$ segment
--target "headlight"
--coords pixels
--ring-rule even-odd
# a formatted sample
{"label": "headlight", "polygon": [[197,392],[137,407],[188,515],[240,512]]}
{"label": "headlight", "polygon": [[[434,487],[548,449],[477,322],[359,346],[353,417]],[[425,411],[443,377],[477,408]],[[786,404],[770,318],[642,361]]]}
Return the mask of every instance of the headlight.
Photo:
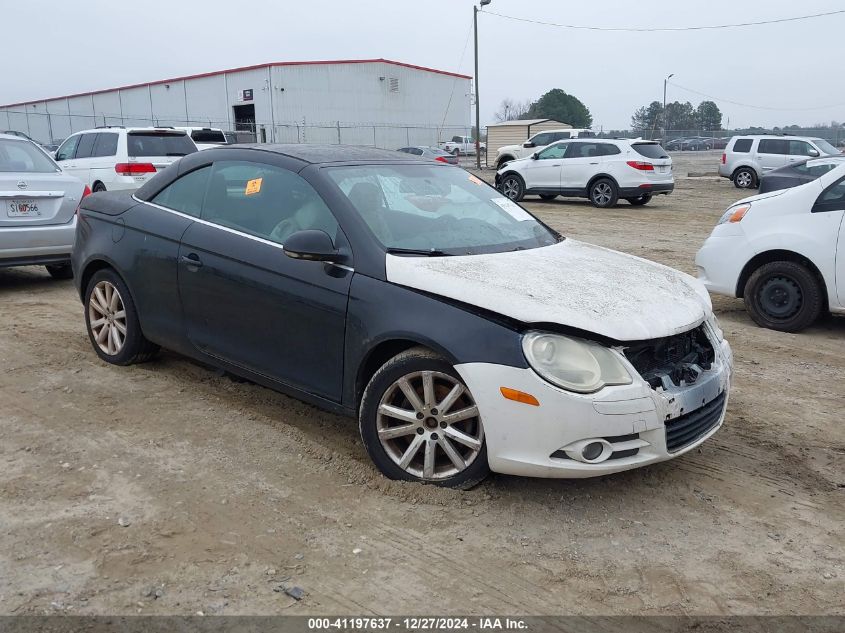
{"label": "headlight", "polygon": [[722,215],[717,224],[718,225],[728,222],[733,223],[740,222],[745,216],[750,209],[751,204],[749,203],[735,205],[727,209],[723,215]]}
{"label": "headlight", "polygon": [[724,334],[722,329],[715,315],[716,314],[713,314],[707,319],[707,323],[720,343],[724,338]]}
{"label": "headlight", "polygon": [[523,350],[528,363],[541,377],[555,385],[567,390],[582,393],[594,392],[608,385],[625,385],[633,383],[631,376],[611,350],[601,345],[584,340],[555,334],[539,332],[530,332],[523,337]]}

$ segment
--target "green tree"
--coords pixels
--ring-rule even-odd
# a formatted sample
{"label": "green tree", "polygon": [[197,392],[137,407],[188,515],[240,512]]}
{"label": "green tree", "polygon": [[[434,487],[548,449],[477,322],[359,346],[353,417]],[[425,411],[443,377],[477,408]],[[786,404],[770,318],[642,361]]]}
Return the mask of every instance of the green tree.
{"label": "green tree", "polygon": [[702,101],[696,109],[695,116],[699,129],[706,131],[716,131],[721,130],[722,124],[722,114],[717,104],[712,101]]}
{"label": "green tree", "polygon": [[669,131],[689,131],[697,129],[696,111],[690,102],[681,103],[677,102],[668,103],[666,107],[666,129]]}
{"label": "green tree", "polygon": [[557,120],[562,123],[566,123],[576,128],[590,128],[592,124],[592,117],[588,108],[577,98],[568,94],[561,89],[553,89],[545,94],[532,104],[527,113],[520,118],[527,119],[536,119],[545,118]]}
{"label": "green tree", "polygon": [[662,127],[662,116],[663,110],[662,105],[659,101],[654,101],[648,106],[643,106],[636,111],[632,117],[631,122],[631,130],[641,133],[649,133]]}

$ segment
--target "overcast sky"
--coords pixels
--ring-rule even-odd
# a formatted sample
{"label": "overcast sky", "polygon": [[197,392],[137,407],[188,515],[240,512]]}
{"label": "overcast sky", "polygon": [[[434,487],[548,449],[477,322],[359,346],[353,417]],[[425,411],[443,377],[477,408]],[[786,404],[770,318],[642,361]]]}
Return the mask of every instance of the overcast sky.
{"label": "overcast sky", "polygon": [[[238,2],[215,0],[143,0],[135,3],[112,0],[0,0],[3,48],[0,58],[0,104],[43,98],[263,62],[381,57],[473,75],[472,0],[249,0]],[[490,122],[502,98],[535,99],[549,89],[560,88],[580,98],[592,111],[595,129],[627,129],[634,109],[653,100],[662,100],[663,78],[673,72],[676,84],[714,96],[731,126],[809,124],[845,119],[845,85],[841,71],[845,15],[775,25],[681,33],[606,33],[570,30],[516,22],[485,14],[480,15],[480,78],[482,123]],[[842,0],[807,0],[787,3],[768,0],[702,0],[675,2],[660,0],[595,0],[579,3],[563,0],[493,0],[486,10],[537,20],[612,27],[671,27],[765,20],[842,9]],[[689,100],[696,105],[703,97],[669,85],[669,100]],[[756,109],[730,104],[720,98],[773,109]]]}

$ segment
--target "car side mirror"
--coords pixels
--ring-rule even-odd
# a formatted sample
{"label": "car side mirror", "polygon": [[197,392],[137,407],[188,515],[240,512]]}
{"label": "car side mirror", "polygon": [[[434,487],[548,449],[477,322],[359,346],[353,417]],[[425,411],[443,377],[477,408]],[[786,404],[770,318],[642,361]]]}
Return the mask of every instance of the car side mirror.
{"label": "car side mirror", "polygon": [[531,156],[532,160],[538,160],[539,158],[539,152],[534,152]]}
{"label": "car side mirror", "polygon": [[523,145],[524,148],[531,148],[535,147],[535,143],[528,141],[529,142],[525,142]]}
{"label": "car side mirror", "polygon": [[807,154],[811,157],[819,157],[820,155],[819,151],[818,151],[814,149],[810,149]]}
{"label": "car side mirror", "polygon": [[290,258],[311,261],[336,262],[343,258],[336,249],[329,235],[322,230],[302,230],[294,233],[286,239],[283,245],[284,253]]}

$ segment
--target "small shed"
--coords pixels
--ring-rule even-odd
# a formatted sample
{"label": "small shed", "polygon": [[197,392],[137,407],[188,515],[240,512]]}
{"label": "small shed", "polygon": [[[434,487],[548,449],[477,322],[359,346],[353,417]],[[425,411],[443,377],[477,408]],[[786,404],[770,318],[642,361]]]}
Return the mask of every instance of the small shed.
{"label": "small shed", "polygon": [[532,119],[528,120],[516,120],[487,125],[486,158],[487,165],[494,165],[498,149],[504,146],[524,143],[529,137],[541,131],[572,128],[571,125],[550,119]]}

